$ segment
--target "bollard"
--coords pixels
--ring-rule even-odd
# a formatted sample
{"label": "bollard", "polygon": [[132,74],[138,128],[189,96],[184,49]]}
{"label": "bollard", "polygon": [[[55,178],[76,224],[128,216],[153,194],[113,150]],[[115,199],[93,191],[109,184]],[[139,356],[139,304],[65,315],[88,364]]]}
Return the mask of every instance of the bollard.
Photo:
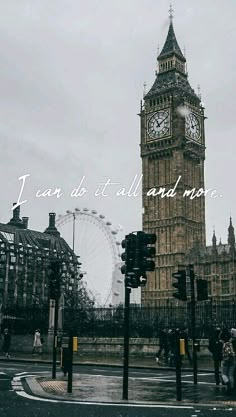
{"label": "bollard", "polygon": [[78,350],[78,338],[79,337],[75,336],[73,338],[73,352],[77,352]]}
{"label": "bollard", "polygon": [[180,345],[180,355],[185,355],[186,354],[185,347],[185,340],[183,339],[179,339]]}

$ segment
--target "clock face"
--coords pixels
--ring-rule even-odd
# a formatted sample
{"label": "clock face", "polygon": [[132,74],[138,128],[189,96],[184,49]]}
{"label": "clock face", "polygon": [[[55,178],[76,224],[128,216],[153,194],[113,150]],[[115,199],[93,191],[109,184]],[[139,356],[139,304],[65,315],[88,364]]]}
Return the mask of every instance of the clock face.
{"label": "clock face", "polygon": [[170,114],[169,110],[161,110],[152,115],[148,121],[147,132],[148,130],[148,135],[153,139],[157,139],[170,134]]}
{"label": "clock face", "polygon": [[201,135],[200,126],[200,121],[199,119],[194,113],[190,112],[186,118],[185,128],[186,134],[186,135],[192,139],[197,141],[199,140]]}

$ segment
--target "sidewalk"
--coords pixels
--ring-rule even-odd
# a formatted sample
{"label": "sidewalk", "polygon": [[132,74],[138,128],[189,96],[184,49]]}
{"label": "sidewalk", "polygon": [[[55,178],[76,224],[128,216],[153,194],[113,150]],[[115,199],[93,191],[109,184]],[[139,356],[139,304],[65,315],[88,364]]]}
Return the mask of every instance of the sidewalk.
{"label": "sidewalk", "polygon": [[174,381],[168,380],[163,381],[147,378],[138,379],[131,377],[129,379],[129,401],[122,400],[122,377],[78,374],[73,374],[73,389],[72,393],[67,393],[67,378],[60,375],[57,376],[58,380],[54,380],[44,377],[30,377],[26,378],[26,382],[32,394],[44,398],[68,401],[103,403],[135,403],[147,405],[156,404],[183,405],[195,405],[222,406],[230,406],[236,408],[236,393],[230,396],[225,393],[225,386],[220,386],[199,384],[196,386],[187,382],[182,383],[182,401],[176,401],[176,386]]}
{"label": "sidewalk", "polygon": [[[230,396],[225,393],[225,386],[216,387],[214,383],[214,378],[212,374],[212,383],[199,383],[196,387],[192,383],[192,378],[187,378],[182,374],[182,402],[176,401],[176,385],[173,376],[168,379],[168,373],[162,373],[161,380],[148,376],[144,378],[139,378],[129,377],[129,403],[155,404],[190,405],[230,406],[236,408],[236,393]],[[122,400],[122,387],[123,381],[121,376],[89,375],[85,374],[73,373],[73,393],[67,393],[67,379],[58,368],[56,381],[49,377],[25,377],[26,390],[36,396],[57,400],[91,402],[128,403]],[[73,365],[116,366],[123,367],[122,357],[113,356],[89,355],[83,356],[75,353]],[[18,362],[39,363],[52,364],[52,354],[14,354],[8,362]],[[146,369],[160,369],[163,371],[174,368],[163,367],[155,362],[155,357],[130,357],[129,366]],[[200,372],[213,372],[212,366],[212,362],[200,360],[198,364],[198,368]],[[192,371],[187,360],[185,360],[185,373],[192,374]],[[0,357],[0,360],[6,361],[6,358]],[[77,367],[74,371],[79,372]]]}

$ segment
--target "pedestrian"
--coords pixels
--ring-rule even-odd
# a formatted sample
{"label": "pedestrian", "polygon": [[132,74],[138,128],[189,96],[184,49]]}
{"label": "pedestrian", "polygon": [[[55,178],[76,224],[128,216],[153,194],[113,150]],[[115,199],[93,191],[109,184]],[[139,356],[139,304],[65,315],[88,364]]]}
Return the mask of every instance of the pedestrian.
{"label": "pedestrian", "polygon": [[156,354],[156,362],[158,363],[162,352],[164,349],[164,355],[165,363],[168,364],[169,347],[168,338],[168,330],[165,328],[161,330],[159,336],[159,349],[157,353]]}
{"label": "pedestrian", "polygon": [[40,354],[42,351],[42,345],[41,338],[40,329],[36,329],[34,336],[33,348],[32,353],[36,352],[34,351],[37,350]]}
{"label": "pedestrian", "polygon": [[69,370],[70,356],[69,348],[61,348],[61,356],[62,354],[61,363],[61,369],[64,374],[64,376],[66,376]]}
{"label": "pedestrian", "polygon": [[[231,333],[232,343],[235,353],[236,351],[236,328],[231,328]],[[235,358],[235,362],[234,377],[234,391],[236,391],[236,356]]]}
{"label": "pedestrian", "polygon": [[177,344],[177,338],[179,330],[178,328],[176,329],[169,329],[168,332],[168,341],[170,349],[169,352],[169,366],[174,367],[176,366],[176,362]]}
{"label": "pedestrian", "polygon": [[3,338],[3,346],[2,348],[6,358],[8,359],[10,358],[9,349],[10,351],[11,340],[11,336],[9,332],[8,328],[6,328],[4,329]]}
{"label": "pedestrian", "polygon": [[180,339],[184,339],[185,353],[186,354],[189,361],[190,365],[192,365],[192,359],[191,354],[189,348],[189,341],[188,328],[183,328],[185,329],[181,330],[180,335]]}
{"label": "pedestrian", "polygon": [[224,336],[224,340],[222,352],[222,378],[223,382],[227,387],[227,393],[231,393],[234,387],[234,380],[235,360],[235,356],[236,356],[232,341],[231,335],[227,335],[225,332]]}
{"label": "pedestrian", "polygon": [[221,330],[219,327],[214,330],[214,332],[212,336],[209,340],[209,344],[208,348],[212,355],[213,361],[214,361],[214,365],[215,381],[217,386],[221,385],[220,384],[220,370],[223,352],[223,342],[221,339]]}

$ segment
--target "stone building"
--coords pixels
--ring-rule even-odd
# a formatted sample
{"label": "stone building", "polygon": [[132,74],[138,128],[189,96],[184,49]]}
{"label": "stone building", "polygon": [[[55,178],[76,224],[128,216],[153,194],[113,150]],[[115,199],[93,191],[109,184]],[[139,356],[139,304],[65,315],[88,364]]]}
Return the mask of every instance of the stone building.
{"label": "stone building", "polygon": [[206,247],[205,224],[204,170],[205,152],[204,107],[199,94],[194,91],[189,82],[186,65],[186,59],[179,46],[174,32],[172,11],[171,10],[169,28],[166,40],[162,49],[157,58],[157,66],[156,77],[153,85],[143,99],[140,111],[141,133],[141,151],[143,178],[143,231],[157,234],[156,251],[156,268],[154,272],[148,274],[147,286],[142,289],[142,306],[155,306],[173,300],[172,273],[176,271],[179,265],[186,265],[190,260],[194,263],[196,274],[208,279],[210,296],[215,297],[223,296],[230,297],[234,288],[234,255],[235,251],[233,225],[230,219],[229,238],[228,245],[216,244],[216,239],[214,234],[212,247]]}
{"label": "stone building", "polygon": [[196,274],[200,277],[206,279],[208,282],[208,288],[209,300],[216,303],[226,304],[236,301],[236,260],[235,237],[234,228],[232,224],[232,220],[230,217],[230,223],[228,229],[228,240],[227,244],[222,244],[221,239],[217,245],[217,239],[214,231],[212,239],[212,245],[204,248],[200,246],[197,241],[188,254],[190,262],[194,262]]}
{"label": "stone building", "polygon": [[24,217],[20,218],[20,207],[13,209],[13,218],[6,224],[0,223],[0,290],[1,304],[7,307],[11,306],[28,307],[34,305],[42,305],[48,302],[48,269],[51,258],[56,258],[60,260],[62,264],[61,283],[62,287],[62,291],[66,297],[70,297],[70,294],[78,289],[79,274],[77,257],[66,242],[60,235],[55,225],[55,213],[49,213],[49,224],[44,233],[28,229],[28,218]]}

